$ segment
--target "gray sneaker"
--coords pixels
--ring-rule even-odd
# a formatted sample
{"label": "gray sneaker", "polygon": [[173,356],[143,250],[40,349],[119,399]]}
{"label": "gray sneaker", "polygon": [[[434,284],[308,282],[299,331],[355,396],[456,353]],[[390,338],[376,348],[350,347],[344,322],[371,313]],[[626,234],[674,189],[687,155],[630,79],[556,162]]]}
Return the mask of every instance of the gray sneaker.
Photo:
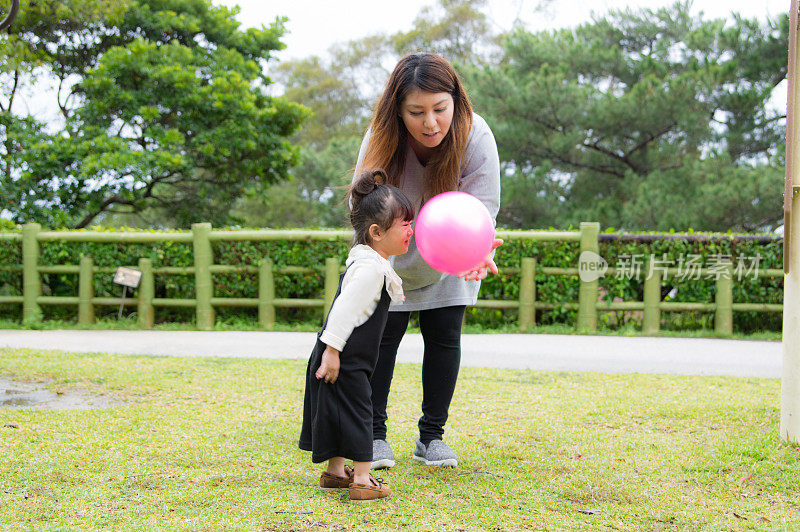
{"label": "gray sneaker", "polygon": [[371,469],[377,469],[390,468],[395,465],[395,461],[393,453],[387,441],[382,439],[375,439],[373,442],[373,456],[371,465]]}
{"label": "gray sneaker", "polygon": [[457,467],[458,461],[458,455],[453,451],[441,440],[432,440],[427,447],[417,438],[413,458],[428,465]]}

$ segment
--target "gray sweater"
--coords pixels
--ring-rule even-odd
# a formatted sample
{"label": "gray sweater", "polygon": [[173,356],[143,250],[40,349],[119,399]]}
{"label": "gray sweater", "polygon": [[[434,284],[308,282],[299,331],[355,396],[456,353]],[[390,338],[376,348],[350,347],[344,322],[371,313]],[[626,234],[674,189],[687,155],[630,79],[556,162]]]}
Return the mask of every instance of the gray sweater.
{"label": "gray sweater", "polygon": [[[480,281],[465,281],[453,275],[443,274],[431,268],[422,258],[412,237],[407,254],[390,257],[391,265],[403,281],[403,288],[406,298],[404,303],[390,305],[390,311],[414,311],[451,306],[476,304]],[[499,209],[500,195],[499,157],[493,133],[483,118],[473,113],[473,121],[462,163],[458,190],[471,194],[480,200],[487,207],[496,225],[496,217]],[[402,190],[408,196],[418,213],[422,205],[424,177],[425,171],[409,144],[407,148],[405,168],[400,180]],[[356,176],[364,159],[370,135],[368,130],[362,142],[356,167]]]}

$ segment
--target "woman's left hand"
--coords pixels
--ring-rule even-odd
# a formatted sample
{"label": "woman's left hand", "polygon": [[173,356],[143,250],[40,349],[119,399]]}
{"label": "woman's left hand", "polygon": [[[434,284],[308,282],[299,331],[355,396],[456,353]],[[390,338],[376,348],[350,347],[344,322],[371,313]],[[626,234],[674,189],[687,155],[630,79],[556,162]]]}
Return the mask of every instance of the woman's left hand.
{"label": "woman's left hand", "polygon": [[490,271],[495,274],[498,274],[498,269],[492,257],[492,252],[504,242],[502,239],[495,239],[490,252],[482,262],[474,268],[468,271],[458,274],[458,277],[468,281],[479,281],[485,279]]}

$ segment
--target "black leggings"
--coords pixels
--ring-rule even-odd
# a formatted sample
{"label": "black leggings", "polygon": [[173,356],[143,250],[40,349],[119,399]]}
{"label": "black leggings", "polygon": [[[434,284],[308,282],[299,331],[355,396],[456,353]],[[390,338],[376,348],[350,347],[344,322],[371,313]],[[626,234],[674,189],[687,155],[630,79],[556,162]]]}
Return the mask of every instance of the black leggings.
{"label": "black leggings", "polygon": [[[461,350],[460,345],[461,329],[465,306],[452,306],[419,311],[419,323],[424,342],[422,373],[423,398],[421,407],[423,414],[418,423],[421,441],[427,445],[431,440],[442,438],[450,404],[454,391],[460,365]],[[408,324],[410,312],[390,312],[381,341],[378,361],[371,380],[373,416],[373,439],[386,439],[387,402],[398,348]]]}

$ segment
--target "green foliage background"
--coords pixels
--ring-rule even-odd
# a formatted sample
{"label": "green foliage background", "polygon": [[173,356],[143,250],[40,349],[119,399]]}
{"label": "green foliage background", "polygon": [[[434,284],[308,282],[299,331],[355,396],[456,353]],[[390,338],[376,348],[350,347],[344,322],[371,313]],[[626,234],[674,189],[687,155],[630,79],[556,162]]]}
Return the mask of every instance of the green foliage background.
{"label": "green foliage background", "polygon": [[[325,258],[337,256],[343,266],[349,247],[347,241],[276,241],[272,242],[217,242],[213,244],[214,264],[239,265],[258,265],[264,257],[270,257],[278,269],[287,266],[310,266],[318,269],[319,274],[279,274],[274,277],[276,298],[322,298],[324,289],[323,268]],[[769,243],[726,240],[709,243],[664,239],[651,243],[637,243],[625,241],[600,242],[600,255],[613,267],[626,255],[653,255],[676,264],[680,256],[701,255],[704,265],[719,254],[732,256],[735,264],[738,257],[760,257],[758,269],[780,269],[782,265],[782,241],[777,239]],[[41,243],[41,265],[78,264],[82,254],[91,255],[97,267],[135,266],[140,257],[151,258],[155,267],[192,267],[192,244],[169,242],[154,244],[110,244],[63,242]],[[519,274],[502,272],[507,268],[519,268],[522,257],[536,257],[538,266],[567,268],[577,266],[579,251],[578,242],[549,242],[509,240],[498,249],[496,259],[501,273],[483,281],[480,299],[519,299]],[[537,324],[575,324],[577,311],[562,307],[578,300],[579,281],[577,276],[556,276],[536,273],[536,300],[554,304],[556,309],[537,312]],[[734,302],[782,304],[784,276],[754,279],[746,275],[741,282],[734,279]],[[2,267],[21,263],[21,242],[0,240],[0,295],[20,295],[22,291],[22,274]],[[214,274],[215,297],[258,297],[257,273]],[[674,302],[714,302],[715,280],[711,279],[670,279],[664,283],[664,294],[670,286],[678,289]],[[642,301],[643,281],[609,276],[599,279],[603,300]],[[782,319],[780,313],[734,312],[734,332],[780,331]],[[156,280],[156,298],[193,298],[194,279],[193,275],[157,275]],[[713,314],[696,312],[662,313],[662,329],[671,330],[713,329]],[[513,327],[517,320],[517,311],[468,308],[467,320],[490,329]],[[76,296],[78,291],[78,275],[43,274],[43,295]],[[609,329],[641,326],[641,314],[636,312],[600,313],[599,327]],[[320,323],[319,309],[277,309],[277,321],[287,323],[309,322]],[[157,322],[194,322],[194,309],[156,309]],[[119,297],[121,288],[112,283],[110,274],[97,274],[94,280],[95,296]],[[217,320],[256,320],[256,308],[217,308]],[[77,307],[43,305],[45,319],[75,320]],[[21,320],[21,305],[0,305],[0,318]],[[97,307],[97,315],[117,312],[113,307]],[[673,233],[698,235],[703,233]]]}
{"label": "green foliage background", "polygon": [[[227,212],[237,199],[285,180],[299,159],[298,148],[290,140],[310,111],[280,96],[270,94],[272,82],[265,69],[283,47],[284,17],[277,17],[270,24],[247,28],[235,18],[240,8],[215,5],[209,0],[21,0],[20,15],[9,32],[0,32],[0,204],[3,216],[20,223],[35,221],[50,226],[86,227],[90,225],[114,225],[109,216],[140,217],[146,227],[188,227],[197,218],[223,225],[236,223]],[[59,119],[44,118],[46,109],[58,105]],[[59,89],[43,95],[38,87],[51,85]]]}

